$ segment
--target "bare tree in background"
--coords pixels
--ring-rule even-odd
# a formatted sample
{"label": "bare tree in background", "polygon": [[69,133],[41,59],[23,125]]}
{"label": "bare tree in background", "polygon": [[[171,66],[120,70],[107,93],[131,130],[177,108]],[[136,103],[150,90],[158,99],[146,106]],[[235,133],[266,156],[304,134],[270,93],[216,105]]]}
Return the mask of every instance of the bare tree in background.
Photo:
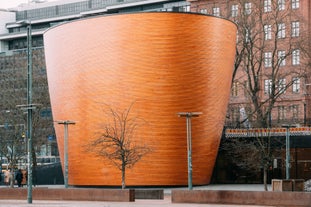
{"label": "bare tree in background", "polygon": [[284,147],[284,143],[281,142],[279,138],[274,137],[270,136],[270,131],[264,132],[257,132],[255,137],[251,137],[243,138],[244,137],[236,138],[228,138],[222,140],[221,149],[229,160],[236,166],[249,172],[249,174],[259,174],[263,171],[263,178],[264,188],[266,192],[268,189],[267,185],[268,181],[268,171],[273,168],[273,161],[278,158],[282,156],[282,150]]}
{"label": "bare tree in background", "polygon": [[[302,16],[290,7],[288,1],[283,5],[281,1],[262,1],[238,0],[237,3],[239,10],[233,18],[238,27],[238,33],[234,73],[232,81],[232,93],[239,93],[245,96],[240,101],[238,106],[233,103],[228,107],[231,120],[236,125],[230,127],[245,128],[268,128],[272,127],[272,120],[277,120],[276,126],[280,126],[290,119],[282,121],[276,119],[280,117],[273,117],[273,112],[281,102],[283,107],[290,107],[287,96],[295,92],[289,90],[295,84],[302,84],[310,67],[307,62],[302,62],[304,56],[310,56],[309,43],[305,42],[308,36],[306,28],[302,26],[304,22]],[[279,142],[277,147],[272,147],[273,138],[259,135],[257,137],[225,139],[222,147],[226,149],[228,156],[236,166],[254,172],[258,172],[262,169],[264,174],[263,181],[267,191],[267,170],[275,157],[281,156],[280,150],[284,144]]]}
{"label": "bare tree in background", "polygon": [[[25,167],[26,163],[27,145],[27,137],[25,136],[27,131],[26,125],[27,119],[27,111],[20,109],[24,107],[16,107],[27,103],[27,62],[25,56],[25,51],[20,51],[15,54],[1,57],[0,66],[0,98],[0,140],[0,147],[2,150],[1,155],[6,156],[8,152],[7,149],[13,149],[14,155],[10,155],[10,159],[12,163],[8,163],[12,172],[15,167]],[[47,85],[47,79],[45,69],[45,62],[43,53],[37,50],[33,50],[33,62],[35,63],[33,66],[33,103],[39,103],[33,111],[33,147],[31,150],[33,157],[33,165],[35,171],[36,163],[36,155],[42,148],[42,146],[49,144],[47,137],[50,135],[54,135],[54,131],[50,107],[49,96]],[[13,142],[14,144],[14,148],[10,147]]]}
{"label": "bare tree in background", "polygon": [[152,150],[147,146],[142,144],[135,141],[139,135],[135,133],[136,129],[138,128],[141,121],[138,117],[131,116],[130,114],[133,104],[131,104],[129,108],[128,108],[123,111],[119,111],[107,106],[109,108],[106,113],[110,121],[106,123],[103,123],[102,131],[100,135],[95,139],[88,144],[87,149],[91,149],[97,157],[104,158],[109,160],[121,171],[122,183],[122,189],[125,189],[126,185],[126,169],[133,168],[136,163],[141,160],[143,156],[144,156]]}
{"label": "bare tree in background", "polygon": [[[271,126],[271,115],[276,103],[283,99],[287,89],[291,87],[296,81],[300,81],[305,76],[306,64],[300,60],[299,56],[301,57],[306,53],[311,53],[305,47],[303,36],[307,35],[301,26],[299,33],[299,38],[293,34],[289,34],[286,28],[290,27],[293,20],[300,19],[295,12],[287,6],[281,9],[278,1],[271,1],[271,5],[264,5],[262,1],[252,1],[240,0],[238,6],[242,8],[234,19],[237,23],[238,27],[238,39],[236,53],[235,67],[232,86],[234,91],[237,86],[242,87],[246,98],[245,103],[243,107],[248,109],[245,117],[242,117],[240,124],[245,122],[251,120],[256,127],[267,127]],[[291,59],[292,68],[284,69],[285,65],[289,65]]]}
{"label": "bare tree in background", "polygon": [[14,185],[14,174],[15,168],[21,165],[25,165],[24,160],[25,162],[26,148],[26,140],[24,136],[26,130],[22,112],[15,107],[20,104],[26,98],[25,89],[25,81],[23,71],[19,69],[23,66],[24,61],[19,54],[15,56],[3,57],[3,61],[1,61],[0,70],[0,88],[2,89],[0,93],[1,98],[0,101],[0,144],[0,149],[1,161],[2,163],[2,158],[6,158],[7,162],[7,169],[10,173],[10,186],[13,187]]}
{"label": "bare tree in background", "polygon": [[20,124],[8,123],[2,129],[1,127],[0,137],[1,141],[0,142],[0,153],[2,157],[5,157],[8,163],[8,169],[10,169],[10,177],[9,179],[11,188],[12,187],[14,187],[14,174],[15,168],[21,164],[22,163],[19,163],[25,155],[26,145],[25,138],[23,134],[24,127]]}

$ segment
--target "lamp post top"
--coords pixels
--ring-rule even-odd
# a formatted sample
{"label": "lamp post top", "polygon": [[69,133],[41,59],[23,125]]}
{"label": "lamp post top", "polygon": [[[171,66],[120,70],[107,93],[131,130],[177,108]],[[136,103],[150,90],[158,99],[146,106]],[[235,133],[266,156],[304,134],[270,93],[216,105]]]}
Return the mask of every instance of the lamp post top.
{"label": "lamp post top", "polygon": [[282,128],[296,128],[296,125],[284,124],[283,123]]}
{"label": "lamp post top", "polygon": [[204,113],[201,112],[179,112],[176,114],[180,117],[198,117],[200,115]]}
{"label": "lamp post top", "polygon": [[19,25],[31,25],[31,21],[29,20],[20,20],[22,21],[17,21],[16,24]]}
{"label": "lamp post top", "polygon": [[74,124],[77,122],[69,120],[65,120],[63,121],[55,121],[59,124]]}

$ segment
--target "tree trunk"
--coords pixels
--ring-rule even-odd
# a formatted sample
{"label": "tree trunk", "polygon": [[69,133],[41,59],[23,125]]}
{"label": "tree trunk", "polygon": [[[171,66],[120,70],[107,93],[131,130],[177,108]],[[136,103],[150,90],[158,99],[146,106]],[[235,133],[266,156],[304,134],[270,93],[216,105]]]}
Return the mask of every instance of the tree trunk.
{"label": "tree trunk", "polygon": [[268,168],[264,167],[264,174],[263,178],[264,184],[264,190],[267,191],[268,191],[267,184],[267,169]]}
{"label": "tree trunk", "polygon": [[122,175],[122,189],[125,189],[126,186],[125,181],[125,167],[126,166],[122,165],[122,173],[121,171]]}
{"label": "tree trunk", "polygon": [[10,182],[10,187],[13,188],[14,188],[15,177],[14,176],[14,172],[11,168],[10,175],[10,180],[9,178]]}

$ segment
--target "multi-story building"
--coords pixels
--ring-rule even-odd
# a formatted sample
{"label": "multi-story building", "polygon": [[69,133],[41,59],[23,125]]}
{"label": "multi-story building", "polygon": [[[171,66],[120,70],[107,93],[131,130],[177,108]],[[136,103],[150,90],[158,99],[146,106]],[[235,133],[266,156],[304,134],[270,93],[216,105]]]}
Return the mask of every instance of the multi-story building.
{"label": "multi-story building", "polygon": [[[116,13],[120,13],[146,11],[190,11],[190,3],[182,0],[63,0],[54,2],[42,1],[33,1],[27,4],[23,4],[11,9],[1,9],[0,12],[0,104],[0,146],[6,146],[7,142],[10,138],[5,138],[8,129],[13,126],[23,126],[18,128],[22,138],[22,134],[27,134],[25,112],[15,106],[27,104],[27,85],[26,81],[27,77],[27,25],[23,24],[27,21],[31,26],[32,45],[33,85],[33,103],[37,105],[33,112],[33,138],[37,156],[57,156],[58,154],[53,126],[53,122],[50,104],[46,74],[43,35],[44,31],[51,27],[65,22],[96,15],[108,15]],[[1,160],[5,160],[5,151],[0,150]]]}
{"label": "multi-story building", "polygon": [[[241,130],[226,130],[226,137],[246,137],[250,140],[265,133],[272,128],[273,133],[280,131],[282,127],[289,126],[294,127],[310,126],[311,122],[310,82],[311,62],[310,50],[311,38],[311,2],[306,0],[194,0],[189,0],[191,4],[191,11],[227,18],[235,22],[238,26],[237,43],[237,53],[234,74],[232,82],[232,89],[225,127]],[[302,137],[296,136],[292,132],[290,164],[291,178],[311,179],[311,162],[310,151],[311,143],[305,130],[310,128],[297,128],[295,132],[306,135]],[[217,167],[221,175],[216,178],[222,182],[235,182],[237,172],[230,171],[230,167],[219,164],[225,162],[221,157]],[[272,167],[278,178],[285,178],[285,149],[282,156],[275,160]],[[281,141],[285,144],[285,131],[278,135]],[[263,128],[253,131],[247,130],[250,128]],[[248,177],[244,172],[243,177]],[[227,175],[224,171],[228,171]],[[254,179],[249,181],[254,182]]]}
{"label": "multi-story building", "polygon": [[[254,0],[201,0],[195,1],[191,0],[191,11],[218,16],[230,19],[235,22],[239,26],[238,41],[238,52],[236,66],[236,71],[232,85],[232,91],[228,113],[228,118],[226,124],[229,127],[277,127],[283,124],[289,124],[299,126],[311,125],[310,120],[311,116],[310,111],[311,107],[309,99],[310,93],[310,63],[311,3],[307,0],[293,0],[289,1],[281,0],[277,1],[271,0],[260,1]],[[256,92],[256,96],[259,100],[256,103],[260,106],[254,106],[255,102],[251,99],[256,97],[251,94]],[[267,115],[258,115],[258,109]],[[261,123],[259,119],[265,119],[266,124]],[[245,55],[250,55],[253,57],[245,57]],[[248,40],[252,44],[247,44]],[[246,54],[244,50],[249,50]],[[256,65],[247,65],[252,63]],[[271,106],[271,110],[267,109]]]}

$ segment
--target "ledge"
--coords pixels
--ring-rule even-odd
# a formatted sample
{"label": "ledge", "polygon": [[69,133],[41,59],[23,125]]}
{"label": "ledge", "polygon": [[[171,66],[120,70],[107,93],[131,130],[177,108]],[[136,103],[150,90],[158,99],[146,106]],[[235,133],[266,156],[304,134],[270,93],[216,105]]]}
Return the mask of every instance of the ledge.
{"label": "ledge", "polygon": [[249,205],[259,205],[282,206],[286,206],[305,207],[310,206],[311,200],[311,193],[301,192],[279,192],[257,191],[225,191],[203,190],[172,190],[172,196],[171,194],[172,203],[190,203],[213,204],[226,204]]}
{"label": "ledge", "polygon": [[[127,189],[123,190],[119,189],[69,189],[71,188],[65,189],[60,189],[38,188],[34,188],[32,194],[33,200],[65,200],[88,201],[108,201],[131,202],[135,202],[135,190]],[[0,188],[0,199],[14,199],[18,200],[27,199],[27,188]]]}

